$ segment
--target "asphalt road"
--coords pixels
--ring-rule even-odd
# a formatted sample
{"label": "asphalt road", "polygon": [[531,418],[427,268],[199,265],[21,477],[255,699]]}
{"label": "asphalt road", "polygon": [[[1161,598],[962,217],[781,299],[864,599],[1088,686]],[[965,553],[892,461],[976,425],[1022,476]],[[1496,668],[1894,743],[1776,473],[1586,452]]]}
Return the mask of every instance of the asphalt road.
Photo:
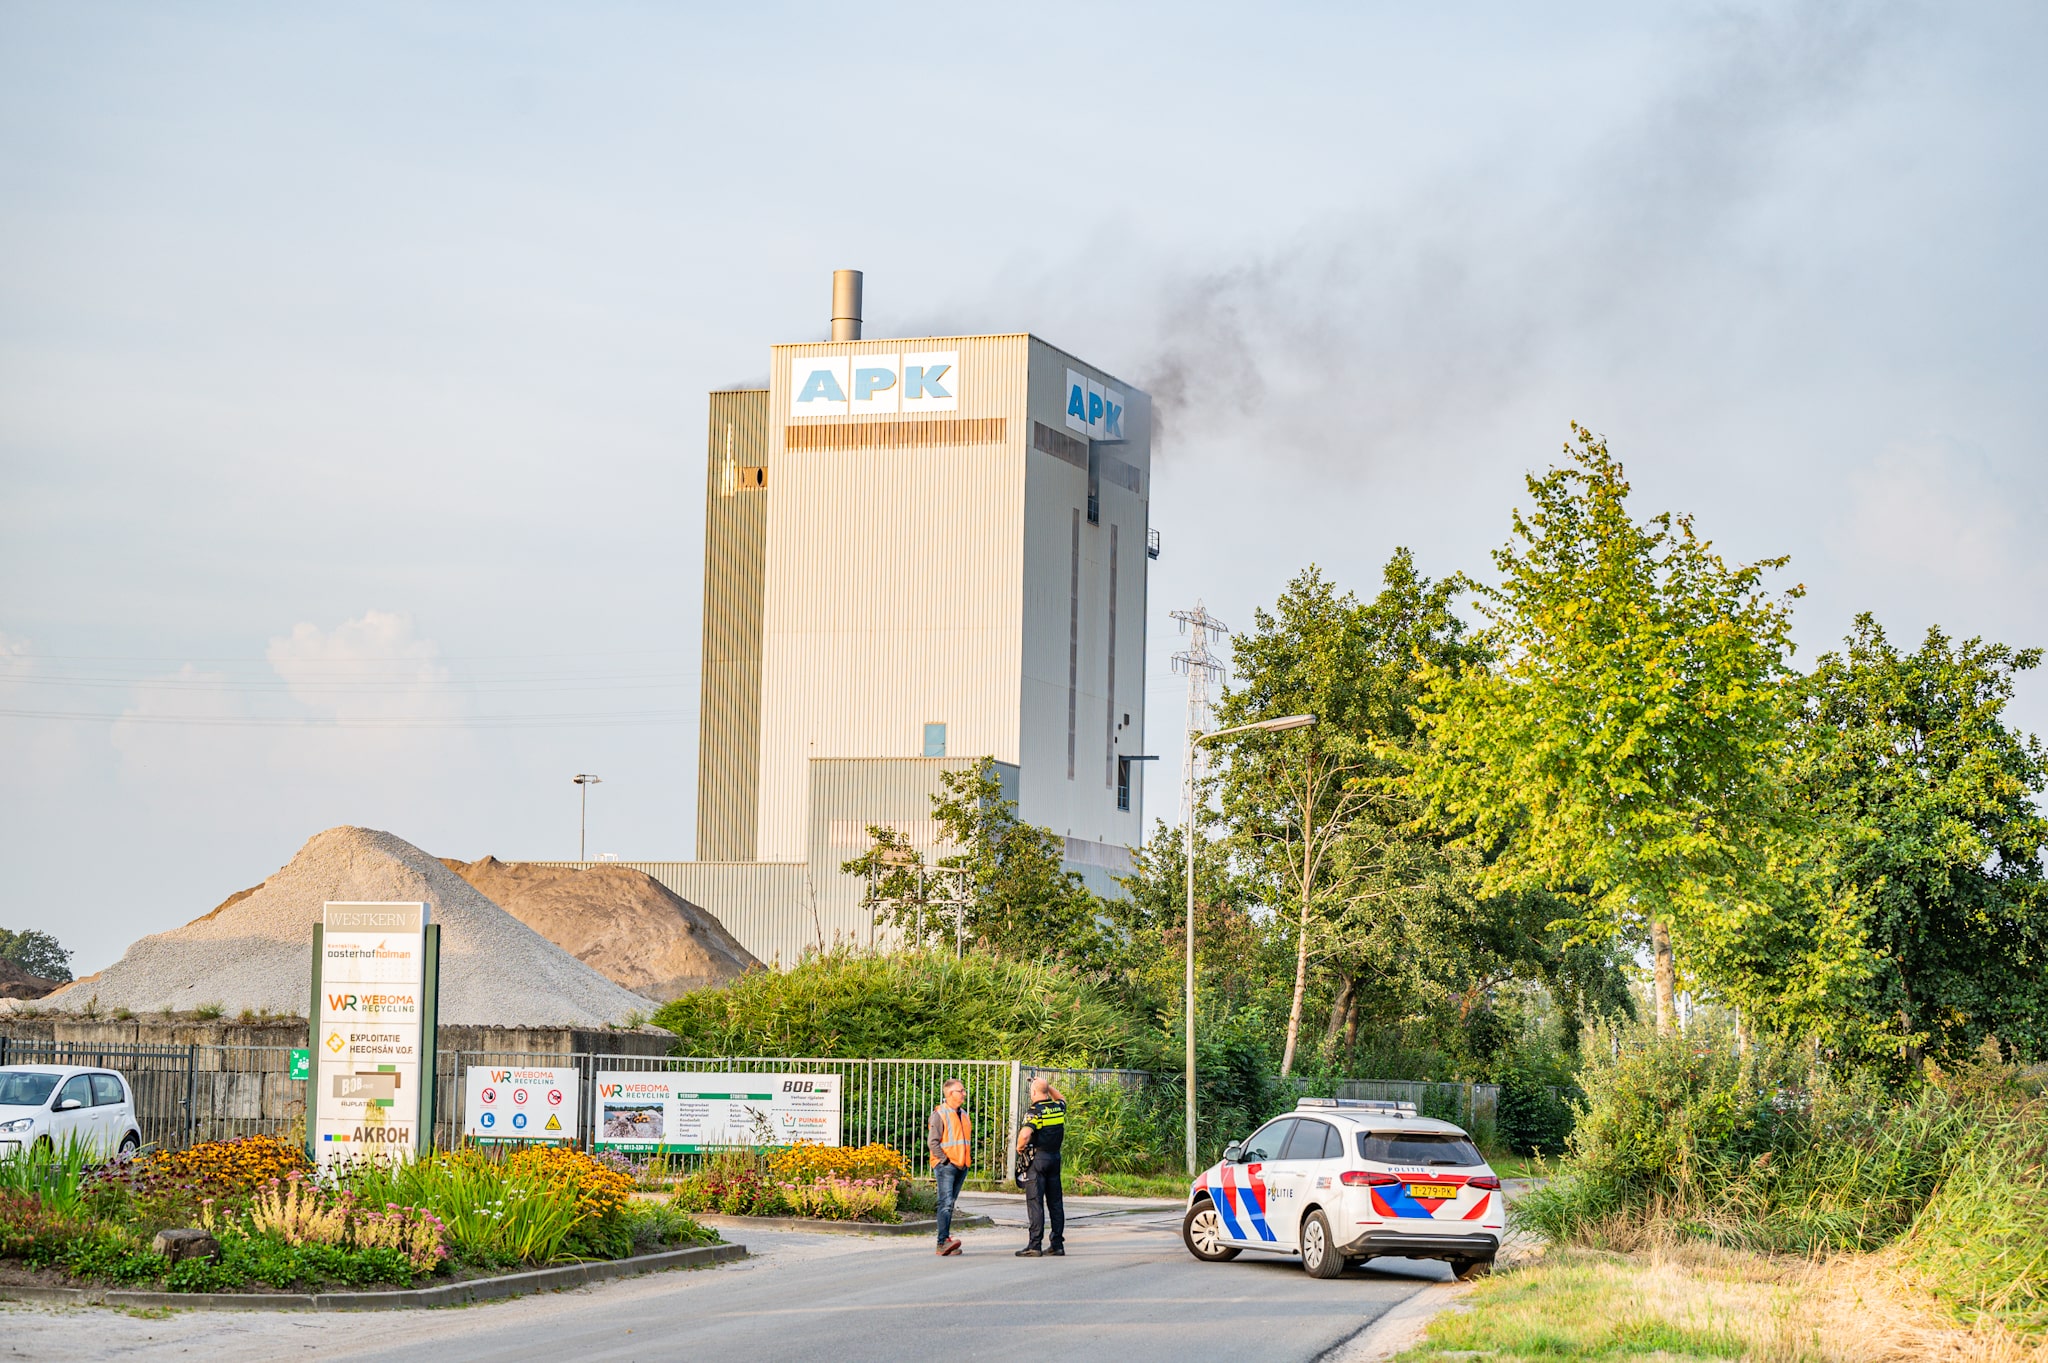
{"label": "asphalt road", "polygon": [[664,1363],[688,1357],[865,1361],[1109,1359],[1124,1363],[1206,1360],[1297,1362],[1331,1355],[1395,1305],[1449,1274],[1440,1264],[1385,1259],[1333,1281],[1312,1280],[1290,1259],[1248,1254],[1230,1264],[1202,1265],[1181,1247],[1178,1211],[1116,1198],[1070,1202],[1067,1258],[1020,1260],[1011,1254],[1024,1241],[1020,1199],[971,1195],[963,1201],[998,1218],[997,1227],[962,1232],[964,1254],[939,1260],[928,1240],[753,1230],[739,1236],[756,1256],[740,1263],[616,1282],[538,1298],[432,1311],[306,1315],[189,1311],[151,1320],[98,1309],[6,1308],[0,1319],[0,1357],[80,1360],[184,1357],[222,1363],[280,1360],[499,1360],[539,1363]]}

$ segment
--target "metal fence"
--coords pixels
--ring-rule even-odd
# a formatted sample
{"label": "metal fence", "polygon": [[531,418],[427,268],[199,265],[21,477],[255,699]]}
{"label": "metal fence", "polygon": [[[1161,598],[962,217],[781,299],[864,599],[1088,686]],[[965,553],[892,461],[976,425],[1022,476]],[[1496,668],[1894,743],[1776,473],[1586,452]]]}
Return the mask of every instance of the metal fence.
{"label": "metal fence", "polygon": [[1027,1086],[1033,1078],[1042,1077],[1050,1079],[1056,1087],[1078,1083],[1117,1086],[1132,1094],[1141,1091],[1155,1079],[1151,1072],[1139,1069],[1034,1067],[1020,1066],[1022,1080]]}
{"label": "metal fence", "polygon": [[58,1064],[106,1067],[127,1075],[135,1102],[137,1121],[145,1142],[173,1149],[201,1141],[271,1133],[295,1139],[303,1131],[304,1101],[301,1084],[288,1078],[289,1047],[244,1047],[211,1045],[74,1043],[0,1036],[0,1064]]}
{"label": "metal fence", "polygon": [[[442,1050],[437,1053],[432,1139],[439,1149],[459,1144],[465,1126],[466,1076],[470,1068],[571,1068],[579,1074],[579,1109],[571,1135],[588,1148],[597,1130],[596,1077],[599,1072],[772,1072],[841,1076],[841,1142],[849,1147],[881,1142],[897,1151],[915,1173],[928,1171],[927,1121],[949,1076],[963,1080],[977,1135],[977,1164],[992,1179],[1008,1176],[1019,1111],[1020,1067],[1012,1062],[985,1061],[752,1057],[657,1057],[592,1053],[469,1051]],[[304,1081],[289,1078],[289,1047],[152,1044],[105,1045],[0,1037],[0,1064],[68,1064],[116,1069],[128,1078],[145,1144],[173,1149],[208,1140],[265,1134],[296,1142],[304,1137]]]}
{"label": "metal fence", "polygon": [[[941,1101],[944,1080],[953,1076],[962,1080],[977,1133],[977,1171],[997,1180],[1009,1175],[1020,1104],[1021,1067],[1014,1062],[957,1060],[712,1057],[590,1056],[591,1070],[650,1072],[706,1071],[711,1072],[764,1071],[840,1075],[843,1145],[878,1143],[894,1148],[911,1170],[922,1174],[930,1168],[927,1126],[931,1112]],[[583,1118],[585,1131],[595,1130],[588,1097]],[[593,1083],[582,1084],[586,1094],[594,1092]]]}
{"label": "metal fence", "polygon": [[1469,1129],[1477,1123],[1494,1121],[1497,1109],[1498,1085],[1480,1083],[1378,1080],[1353,1080],[1339,1082],[1330,1097],[1411,1102],[1420,1114],[1459,1123]]}
{"label": "metal fence", "polygon": [[[577,1070],[580,1100],[573,1136],[588,1148],[597,1130],[596,1075],[600,1072],[758,1071],[838,1075],[841,1080],[841,1140],[844,1145],[886,1144],[919,1174],[928,1170],[927,1122],[948,1076],[962,1079],[977,1133],[977,1171],[998,1180],[1008,1177],[1028,1080],[1042,1074],[1063,1085],[1077,1081],[1140,1091],[1155,1078],[1143,1070],[1043,1068],[1002,1061],[753,1057],[695,1057],[442,1050],[437,1053],[433,1140],[440,1149],[459,1144],[465,1124],[466,1074],[472,1067],[551,1067]],[[103,1066],[127,1075],[145,1143],[177,1149],[201,1141],[265,1133],[296,1142],[304,1137],[305,1083],[288,1077],[290,1047],[157,1044],[102,1045],[0,1036],[0,1064],[52,1063]],[[1332,1096],[1412,1102],[1419,1112],[1472,1126],[1496,1120],[1498,1087],[1490,1084],[1384,1080],[1353,1080],[1314,1086]]]}

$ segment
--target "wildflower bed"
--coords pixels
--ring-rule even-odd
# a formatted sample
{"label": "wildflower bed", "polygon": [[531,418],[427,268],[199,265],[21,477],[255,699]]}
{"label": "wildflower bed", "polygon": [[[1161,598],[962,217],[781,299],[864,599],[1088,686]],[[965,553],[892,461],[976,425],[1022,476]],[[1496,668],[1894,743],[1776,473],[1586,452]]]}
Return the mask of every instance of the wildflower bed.
{"label": "wildflower bed", "polygon": [[792,1216],[834,1221],[898,1222],[900,1205],[911,1196],[909,1172],[898,1152],[880,1142],[857,1148],[833,1147],[801,1142],[789,1146],[733,1149],[718,1153],[701,1169],[674,1181],[670,1206],[681,1213],[714,1213],[739,1216]]}
{"label": "wildflower bed", "polygon": [[[200,1293],[412,1288],[555,1264],[621,1259],[719,1239],[676,1207],[632,1202],[630,1179],[578,1151],[558,1146],[501,1152],[468,1146],[406,1163],[363,1161],[318,1172],[295,1146],[269,1137],[251,1137],[144,1156],[126,1165],[93,1166],[82,1150],[28,1150],[0,1161],[0,1286],[113,1286]],[[204,1230],[218,1251],[173,1260],[156,1245],[159,1230]]]}

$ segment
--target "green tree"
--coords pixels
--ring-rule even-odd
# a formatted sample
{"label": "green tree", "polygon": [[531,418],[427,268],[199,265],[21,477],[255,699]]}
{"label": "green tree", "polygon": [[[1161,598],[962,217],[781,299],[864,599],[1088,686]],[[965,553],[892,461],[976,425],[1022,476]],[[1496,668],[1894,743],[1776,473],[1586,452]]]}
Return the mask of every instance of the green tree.
{"label": "green tree", "polygon": [[1949,1062],[1974,1050],[1991,1034],[2027,1060],[2048,1058],[2048,891],[2041,862],[2048,826],[2032,802],[2048,784],[2048,757],[2036,737],[2009,728],[2004,718],[2016,675],[2039,666],[2043,652],[1969,640],[1957,644],[1938,628],[1929,630],[1917,653],[1901,654],[1870,614],[1858,615],[1843,652],[1822,657],[1804,684],[1804,723],[1794,762],[1797,788],[1837,831],[1835,860],[1866,906],[1857,924],[1873,960],[1869,1006],[1909,1057],[1922,1046]]}
{"label": "green tree", "polygon": [[1314,713],[1316,725],[1282,732],[1246,734],[1234,740],[1219,781],[1223,816],[1241,860],[1268,903],[1292,925],[1295,964],[1280,1074],[1289,1075],[1295,1062],[1311,959],[1311,935],[1320,918],[1351,901],[1372,867],[1371,850],[1362,844],[1386,826],[1366,816],[1381,794],[1368,780],[1380,767],[1371,749],[1372,678],[1362,611],[1353,594],[1340,592],[1313,565],[1292,580],[1272,611],[1255,611],[1255,628],[1232,644],[1238,686],[1227,690],[1219,708],[1219,727],[1230,727],[1291,714]]}
{"label": "green tree", "polygon": [[1491,854],[1479,878],[1484,894],[1548,891],[1571,896],[1573,928],[1581,936],[1647,938],[1655,956],[1658,1026],[1671,1029],[1675,981],[1670,935],[1738,937],[1768,908],[1768,860],[1782,811],[1781,767],[1788,722],[1789,600],[1769,596],[1763,580],[1784,558],[1731,568],[1687,519],[1666,513],[1639,525],[1628,515],[1625,473],[1602,439],[1575,425],[1565,464],[1527,482],[1534,510],[1514,514],[1513,541],[1494,553],[1500,584],[1470,583],[1487,623],[1479,638],[1490,662],[1425,668],[1425,696],[1416,713],[1427,738],[1415,757],[1414,781],[1432,816]]}
{"label": "green tree", "polygon": [[0,955],[29,973],[44,979],[66,983],[73,979],[70,961],[73,953],[63,947],[53,935],[36,929],[17,931],[0,929]]}
{"label": "green tree", "polygon": [[1097,901],[1077,875],[1063,868],[1064,841],[1049,830],[1018,819],[1015,802],[1004,797],[993,759],[983,758],[969,769],[940,774],[941,789],[931,797],[934,817],[952,851],[930,863],[897,830],[870,826],[870,850],[840,867],[844,873],[872,879],[884,911],[912,942],[923,944],[952,941],[956,930],[982,950],[1017,959],[1060,958],[1089,965],[1098,961],[1105,947]]}

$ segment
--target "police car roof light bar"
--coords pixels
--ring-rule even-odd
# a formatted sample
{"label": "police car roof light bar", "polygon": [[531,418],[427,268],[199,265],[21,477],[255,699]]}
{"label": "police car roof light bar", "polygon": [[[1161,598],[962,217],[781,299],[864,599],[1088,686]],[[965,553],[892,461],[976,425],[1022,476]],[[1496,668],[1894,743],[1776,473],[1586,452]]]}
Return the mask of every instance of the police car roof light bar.
{"label": "police car roof light bar", "polygon": [[1405,1101],[1320,1097],[1303,1097],[1298,1100],[1297,1108],[1329,1108],[1360,1109],[1402,1116],[1415,1116],[1418,1110],[1414,1103]]}

